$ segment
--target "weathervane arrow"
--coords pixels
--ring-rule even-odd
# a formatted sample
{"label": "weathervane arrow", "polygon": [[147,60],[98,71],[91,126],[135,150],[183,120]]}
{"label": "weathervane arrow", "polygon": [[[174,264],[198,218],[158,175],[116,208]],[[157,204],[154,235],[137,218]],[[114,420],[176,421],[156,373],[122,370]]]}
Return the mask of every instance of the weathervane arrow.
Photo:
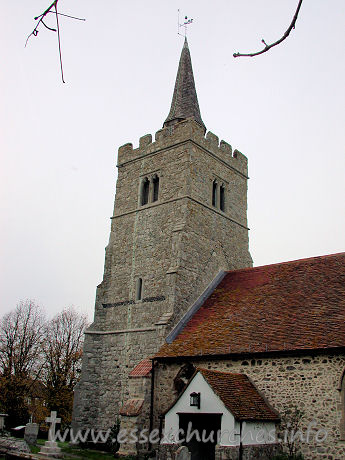
{"label": "weathervane arrow", "polygon": [[[191,17],[190,19],[186,16],[184,17],[184,21],[182,24],[180,21],[180,11],[178,8],[178,35],[180,35],[186,37],[187,35],[187,26],[193,23],[193,19]],[[184,29],[184,35],[180,33],[180,29],[183,27]]]}

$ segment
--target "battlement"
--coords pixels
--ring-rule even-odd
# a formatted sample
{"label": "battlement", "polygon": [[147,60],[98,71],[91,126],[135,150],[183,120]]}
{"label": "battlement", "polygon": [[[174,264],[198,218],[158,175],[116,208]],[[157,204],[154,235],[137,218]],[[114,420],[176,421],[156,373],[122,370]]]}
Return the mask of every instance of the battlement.
{"label": "battlement", "polygon": [[241,173],[247,176],[247,158],[237,149],[233,150],[231,145],[222,139],[219,143],[219,137],[209,131],[204,136],[204,129],[192,119],[186,119],[175,125],[161,129],[155,133],[155,141],[152,140],[152,134],[143,135],[139,140],[139,147],[134,149],[132,143],[128,143],[122,146],[118,150],[118,165],[119,167],[128,162],[142,157],[187,141],[192,141],[227,164]]}

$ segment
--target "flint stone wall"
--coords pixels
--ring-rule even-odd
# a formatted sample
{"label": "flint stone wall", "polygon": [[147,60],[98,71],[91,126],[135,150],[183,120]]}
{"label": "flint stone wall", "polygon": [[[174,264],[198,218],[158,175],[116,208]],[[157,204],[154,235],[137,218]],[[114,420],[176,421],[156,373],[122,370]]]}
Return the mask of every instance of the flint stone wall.
{"label": "flint stone wall", "polygon": [[[243,460],[270,460],[274,456],[281,452],[280,445],[275,445],[270,444],[268,445],[259,445],[261,446],[253,445],[243,446],[242,457]],[[239,447],[234,447],[216,446],[215,453],[215,460],[238,460],[239,456]]]}
{"label": "flint stone wall", "polygon": [[[251,266],[252,262],[248,249],[247,208],[247,159],[239,152],[232,153],[231,146],[209,132],[205,137],[196,122],[189,120],[157,132],[155,143],[150,136],[141,137],[139,148],[134,150],[130,143],[119,149],[116,195],[109,242],[106,251],[103,282],[97,288],[94,322],[86,333],[81,379],[76,389],[73,419],[73,429],[82,428],[108,429],[113,424],[121,406],[130,397],[128,374],[141,360],[157,352],[169,332],[221,269],[236,269]],[[160,183],[158,201],[140,206],[140,184],[145,177],[152,178],[157,173]],[[212,183],[215,179],[225,187],[225,212],[212,205]],[[139,277],[143,279],[143,301],[136,301],[136,282]]]}
{"label": "flint stone wall", "polygon": [[[339,384],[345,368],[345,354],[341,354],[324,354],[314,355],[306,354],[302,356],[264,357],[257,358],[253,354],[251,358],[220,360],[195,359],[191,360],[194,366],[228,372],[241,373],[247,374],[257,388],[274,408],[282,415],[286,409],[292,409],[296,407],[304,412],[304,419],[302,425],[305,435],[308,424],[312,421],[316,421],[316,430],[312,430],[308,444],[304,442],[299,445],[306,459],[338,459],[345,458],[345,444],[341,436],[342,413],[343,411],[342,396],[339,390]],[[155,426],[159,425],[159,415],[163,414],[175,400],[177,395],[173,385],[174,378],[184,362],[159,362],[155,372],[155,395],[154,404]],[[318,429],[327,429],[327,439],[321,443],[316,441],[315,434]]]}
{"label": "flint stone wall", "polygon": [[[280,446],[270,444],[272,445],[265,445],[257,446],[251,445],[247,446],[243,446],[242,456],[243,460],[270,460],[275,455],[281,452]],[[178,444],[161,444],[156,451],[156,460],[175,460],[177,452],[181,445]],[[215,460],[238,460],[239,456],[239,447],[226,447],[217,445],[215,448]]]}

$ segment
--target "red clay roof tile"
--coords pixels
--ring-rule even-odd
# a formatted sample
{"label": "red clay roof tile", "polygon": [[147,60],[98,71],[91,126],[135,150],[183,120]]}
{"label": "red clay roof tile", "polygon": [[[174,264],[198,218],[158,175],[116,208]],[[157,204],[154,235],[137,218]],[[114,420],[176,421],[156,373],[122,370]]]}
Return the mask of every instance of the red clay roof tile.
{"label": "red clay roof tile", "polygon": [[256,352],[329,348],[345,346],[345,253],[331,255],[227,272],[226,276],[171,344],[164,344],[155,357],[165,357],[192,356]]}
{"label": "red clay roof tile", "polygon": [[214,391],[237,420],[264,420],[279,421],[279,414],[272,408],[269,405],[258,391],[254,385],[245,374],[229,373],[198,368],[198,369]]}
{"label": "red clay roof tile", "polygon": [[143,359],[138,365],[134,367],[132,371],[130,372],[129,377],[148,377],[152,369],[152,361],[149,359]]}

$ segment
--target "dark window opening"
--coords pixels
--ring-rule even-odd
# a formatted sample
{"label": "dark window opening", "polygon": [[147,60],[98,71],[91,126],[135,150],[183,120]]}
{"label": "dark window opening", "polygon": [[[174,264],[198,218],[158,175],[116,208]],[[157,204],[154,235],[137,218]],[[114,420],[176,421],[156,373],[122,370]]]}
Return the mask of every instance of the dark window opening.
{"label": "dark window opening", "polygon": [[195,368],[193,364],[189,363],[185,363],[181,368],[174,379],[174,388],[178,395],[179,394],[180,394],[195,372]]}
{"label": "dark window opening", "polygon": [[153,179],[153,196],[152,201],[154,202],[158,200],[159,192],[159,178],[156,174]]}
{"label": "dark window opening", "polygon": [[220,187],[220,210],[225,211],[225,189],[223,185],[221,186]]}
{"label": "dark window opening", "polygon": [[136,300],[142,300],[143,283],[142,278],[138,278],[137,282],[136,291]]}
{"label": "dark window opening", "polygon": [[148,179],[146,178],[145,178],[142,184],[141,204],[142,205],[144,205],[148,203],[149,197],[149,193],[150,183]]}
{"label": "dark window opening", "polygon": [[214,180],[212,186],[212,204],[215,208],[217,204],[217,182],[218,181]]}

